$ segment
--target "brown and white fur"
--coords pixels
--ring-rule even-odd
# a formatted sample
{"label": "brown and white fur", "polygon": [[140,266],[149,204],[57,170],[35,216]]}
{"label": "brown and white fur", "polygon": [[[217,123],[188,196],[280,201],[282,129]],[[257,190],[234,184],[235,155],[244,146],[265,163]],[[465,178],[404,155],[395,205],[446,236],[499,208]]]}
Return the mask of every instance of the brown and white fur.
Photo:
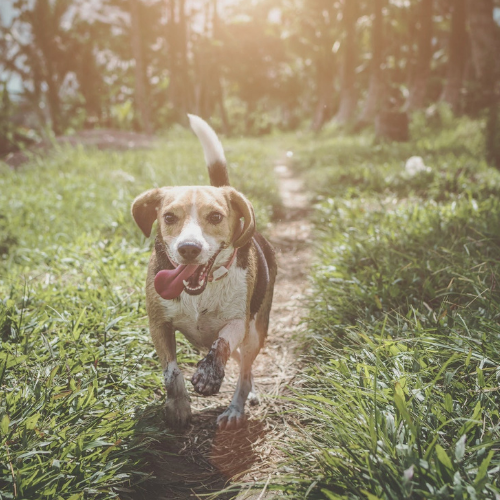
{"label": "brown and white fur", "polygon": [[[245,421],[245,402],[258,403],[253,384],[252,365],[266,338],[277,267],[272,247],[255,229],[255,218],[252,206],[245,196],[229,186],[225,155],[221,144],[214,131],[201,118],[189,115],[191,126],[202,144],[212,186],[194,187],[166,187],[149,190],[136,198],[132,205],[133,217],[145,235],[149,238],[154,220],[158,221],[155,248],[150,259],[146,284],[146,302],[151,335],[162,366],[167,396],[165,408],[167,423],[176,428],[186,427],[191,417],[190,400],[183,378],[176,361],[175,331],[180,331],[195,346],[208,354],[199,362],[191,381],[196,392],[206,396],[218,393],[224,376],[224,369],[230,354],[240,363],[240,374],[235,393],[229,406],[217,419],[219,429],[234,429]],[[155,290],[154,281],[156,274],[163,269],[174,269],[174,264],[206,264],[215,256],[212,271],[224,266],[232,256],[235,248],[238,249],[235,260],[224,277],[217,281],[207,282],[201,291],[185,288],[177,298],[165,300]]]}

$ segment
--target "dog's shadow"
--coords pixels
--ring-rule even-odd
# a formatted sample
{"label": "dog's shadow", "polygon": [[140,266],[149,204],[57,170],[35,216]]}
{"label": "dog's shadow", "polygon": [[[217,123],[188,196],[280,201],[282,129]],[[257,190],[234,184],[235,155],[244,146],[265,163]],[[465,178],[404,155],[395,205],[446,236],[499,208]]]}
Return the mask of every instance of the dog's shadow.
{"label": "dog's shadow", "polygon": [[[259,420],[250,419],[239,429],[228,431],[219,431],[216,424],[217,416],[225,410],[224,406],[194,411],[192,422],[184,433],[176,433],[165,426],[163,419],[163,405],[155,404],[137,412],[137,434],[144,437],[156,429],[160,430],[153,439],[147,438],[149,448],[144,451],[144,472],[149,475],[148,479],[137,486],[132,497],[137,499],[150,498],[176,500],[192,498],[213,494],[242,479],[244,474],[260,459],[254,449],[256,443],[264,439],[266,433],[264,423]],[[231,493],[216,495],[221,499],[234,498],[235,490]]]}

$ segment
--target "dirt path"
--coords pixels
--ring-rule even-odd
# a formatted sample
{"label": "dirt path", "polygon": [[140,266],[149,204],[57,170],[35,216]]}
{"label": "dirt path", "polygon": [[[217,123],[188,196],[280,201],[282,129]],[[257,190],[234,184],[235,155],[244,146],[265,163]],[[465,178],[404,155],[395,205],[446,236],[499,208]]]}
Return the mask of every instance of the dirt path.
{"label": "dirt path", "polygon": [[[237,376],[237,364],[230,359],[226,371],[226,377],[219,395],[207,398],[199,397],[192,393],[193,422],[188,431],[172,444],[170,440],[166,451],[172,453],[155,466],[154,474],[162,484],[159,498],[167,500],[193,499],[219,491],[233,482],[266,482],[270,476],[276,473],[280,455],[279,447],[287,433],[287,428],[290,422],[279,415],[279,408],[283,403],[275,397],[285,394],[297,371],[297,355],[294,351],[295,342],[293,336],[297,331],[304,312],[302,303],[308,284],[307,279],[311,253],[310,235],[311,227],[307,217],[310,209],[300,179],[294,178],[284,163],[280,163],[275,169],[284,206],[283,218],[274,224],[268,234],[277,254],[279,268],[271,316],[271,322],[268,341],[254,363],[253,371],[257,388],[261,398],[261,405],[247,408],[248,421],[245,427],[235,432],[230,431],[220,432],[216,430],[216,418],[228,405],[236,384]],[[233,493],[216,495],[221,499],[234,497]],[[261,491],[254,498],[264,499],[266,495]],[[191,373],[186,369],[185,377],[189,380]],[[242,494],[241,498],[249,499],[253,497]]]}

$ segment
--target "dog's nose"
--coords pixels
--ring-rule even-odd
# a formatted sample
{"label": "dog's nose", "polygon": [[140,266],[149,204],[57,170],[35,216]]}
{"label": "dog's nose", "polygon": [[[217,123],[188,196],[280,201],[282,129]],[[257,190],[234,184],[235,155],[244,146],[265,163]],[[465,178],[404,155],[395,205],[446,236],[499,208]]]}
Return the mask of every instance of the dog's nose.
{"label": "dog's nose", "polygon": [[191,243],[184,243],[179,246],[178,249],[179,254],[186,260],[194,260],[201,253],[202,247],[196,243],[189,242]]}

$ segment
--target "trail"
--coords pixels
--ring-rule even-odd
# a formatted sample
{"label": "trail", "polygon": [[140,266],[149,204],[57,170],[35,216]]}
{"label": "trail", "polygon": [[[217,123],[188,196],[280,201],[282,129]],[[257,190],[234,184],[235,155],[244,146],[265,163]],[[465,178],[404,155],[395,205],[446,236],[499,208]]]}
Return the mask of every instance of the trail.
{"label": "trail", "polygon": [[[199,397],[191,390],[193,417],[192,423],[186,432],[173,440],[169,440],[162,461],[155,464],[153,472],[161,486],[161,495],[155,498],[166,500],[196,499],[208,494],[214,494],[233,482],[264,483],[277,471],[277,465],[281,458],[279,449],[287,435],[292,416],[282,417],[279,410],[283,403],[277,396],[285,395],[297,372],[298,366],[295,335],[300,327],[300,321],[304,314],[303,300],[308,286],[308,273],[311,257],[311,225],[308,219],[310,209],[301,180],[295,177],[283,161],[274,166],[283,204],[283,213],[281,219],[275,222],[266,234],[276,250],[278,262],[278,273],[272,310],[269,335],[266,344],[254,363],[253,369],[256,385],[261,401],[260,405],[246,408],[248,419],[246,426],[236,431],[217,431],[216,418],[228,406],[237,381],[238,367],[235,361],[229,360],[225,380],[218,395],[211,397]],[[265,493],[261,491],[255,495],[241,494],[240,499],[265,498]],[[233,494],[217,494],[216,499],[233,498]],[[188,381],[195,368],[183,370]]]}

